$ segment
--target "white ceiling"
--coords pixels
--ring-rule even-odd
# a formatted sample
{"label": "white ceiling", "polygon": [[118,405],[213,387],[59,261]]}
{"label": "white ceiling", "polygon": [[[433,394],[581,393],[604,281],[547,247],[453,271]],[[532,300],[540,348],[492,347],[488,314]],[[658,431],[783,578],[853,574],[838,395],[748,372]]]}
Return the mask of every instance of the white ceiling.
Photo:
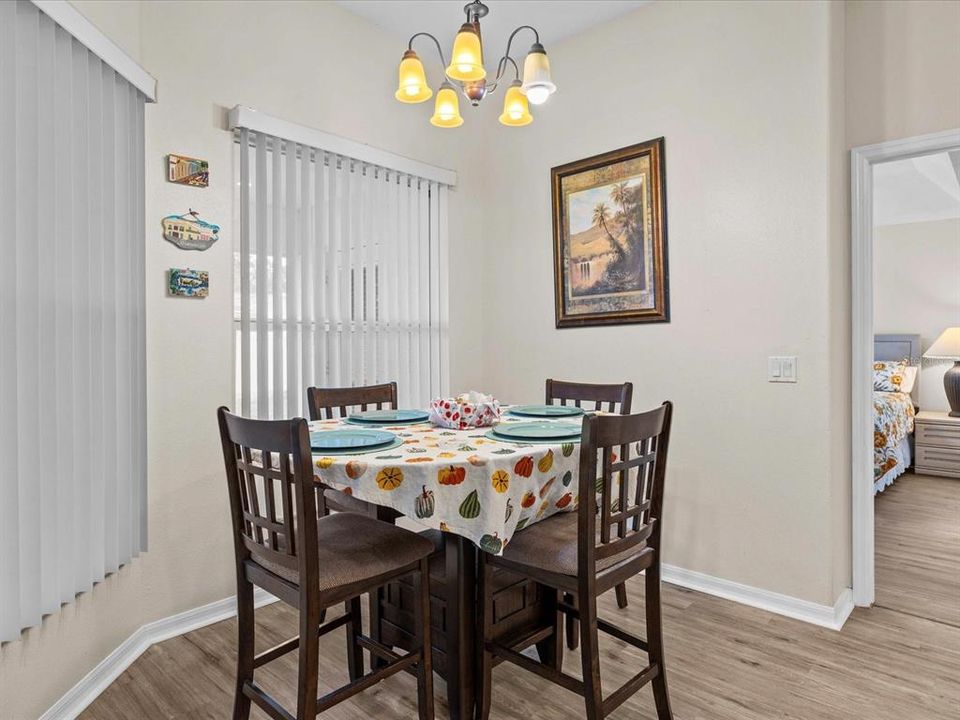
{"label": "white ceiling", "polygon": [[951,151],[880,164],[874,168],[874,226],[882,226],[960,218],[960,151]]}
{"label": "white ceiling", "polygon": [[[488,57],[500,56],[513,29],[521,25],[532,25],[537,29],[548,53],[552,44],[593,26],[631,12],[654,0],[484,0],[490,11],[480,22]],[[402,53],[410,36],[419,31],[429,32],[437,36],[448,54],[457,30],[465,20],[463,8],[467,0],[336,0],[342,7],[398,35],[402,43],[398,45],[398,55]],[[532,35],[525,31],[516,38],[521,52],[510,55],[523,57],[533,40]],[[417,44],[418,51],[423,57],[428,51]]]}

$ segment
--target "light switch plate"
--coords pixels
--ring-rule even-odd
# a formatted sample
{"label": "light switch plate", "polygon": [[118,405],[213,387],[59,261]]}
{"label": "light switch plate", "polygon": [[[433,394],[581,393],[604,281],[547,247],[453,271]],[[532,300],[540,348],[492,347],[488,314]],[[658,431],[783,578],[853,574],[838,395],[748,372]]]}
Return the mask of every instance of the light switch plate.
{"label": "light switch plate", "polygon": [[797,356],[770,356],[768,359],[768,381],[776,383],[797,383]]}

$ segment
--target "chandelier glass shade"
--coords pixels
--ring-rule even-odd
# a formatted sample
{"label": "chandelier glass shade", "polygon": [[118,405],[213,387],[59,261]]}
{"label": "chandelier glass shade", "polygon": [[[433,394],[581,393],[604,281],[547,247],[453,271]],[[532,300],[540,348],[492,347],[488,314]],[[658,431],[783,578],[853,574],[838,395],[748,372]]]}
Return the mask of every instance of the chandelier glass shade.
{"label": "chandelier glass shade", "polygon": [[[454,41],[448,65],[441,45],[435,36],[421,31],[412,36],[400,63],[398,87],[395,96],[398,101],[411,104],[424,102],[434,95],[428,83],[423,63],[413,48],[414,41],[421,37],[430,38],[436,47],[445,75],[436,96],[434,113],[429,122],[437,127],[448,128],[459,127],[464,121],[460,114],[459,101],[461,93],[475,107],[488,95],[494,93],[512,67],[513,77],[505,93],[503,109],[498,121],[507,126],[517,127],[529,124],[533,121],[529,105],[542,105],[557,89],[551,78],[550,63],[536,29],[528,25],[517,27],[509,37],[505,51],[498,64],[492,81],[484,65],[480,19],[488,14],[488,7],[477,0],[463,7],[468,20],[460,28]],[[534,34],[534,41],[524,60],[522,78],[519,64],[510,54],[514,38],[524,29]]]}
{"label": "chandelier glass shade", "polygon": [[419,103],[428,99],[434,94],[427,83],[424,66],[414,51],[408,50],[404,55],[399,68],[399,85],[395,96],[398,101],[406,103]]}
{"label": "chandelier glass shade", "polygon": [[483,66],[481,41],[478,31],[470,23],[465,23],[460,29],[455,39],[450,64],[446,69],[446,75],[451,79],[463,83],[468,83],[484,80],[487,72]]}
{"label": "chandelier glass shade", "polygon": [[464,122],[459,110],[459,95],[450,82],[444,82],[437,94],[434,114],[429,121],[436,127],[449,128],[459,127]]}
{"label": "chandelier glass shade", "polygon": [[499,118],[499,122],[504,125],[514,127],[524,126],[532,122],[533,118],[529,111],[528,97],[524,95],[519,81],[514,81],[505,94],[503,111]]}

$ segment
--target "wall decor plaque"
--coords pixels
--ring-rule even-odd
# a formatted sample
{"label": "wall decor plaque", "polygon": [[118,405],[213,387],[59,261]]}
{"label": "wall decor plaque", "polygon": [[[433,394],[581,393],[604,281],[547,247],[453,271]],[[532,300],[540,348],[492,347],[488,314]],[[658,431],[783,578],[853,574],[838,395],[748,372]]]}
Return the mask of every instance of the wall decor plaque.
{"label": "wall decor plaque", "polygon": [[170,153],[167,157],[167,178],[169,182],[197,187],[207,187],[209,183],[209,168],[208,161]]}
{"label": "wall decor plaque", "polygon": [[552,168],[551,172],[553,217],[556,323],[557,328],[597,325],[657,322],[669,322],[669,302],[665,192],[664,139],[660,138]]}
{"label": "wall decor plaque", "polygon": [[218,240],[220,226],[201,219],[198,212],[190,209],[188,213],[181,215],[169,215],[162,220],[164,238],[182,249],[203,251],[207,249]]}
{"label": "wall decor plaque", "polygon": [[183,269],[170,268],[168,289],[171,296],[177,296],[197,298],[207,298],[209,291],[209,272],[187,268]]}

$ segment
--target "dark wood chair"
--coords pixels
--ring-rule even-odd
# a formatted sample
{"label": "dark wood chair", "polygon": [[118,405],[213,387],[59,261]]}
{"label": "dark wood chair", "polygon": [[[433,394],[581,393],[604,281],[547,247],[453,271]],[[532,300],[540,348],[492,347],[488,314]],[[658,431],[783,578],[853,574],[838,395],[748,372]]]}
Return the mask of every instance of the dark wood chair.
{"label": "dark wood chair", "polygon": [[[584,419],[580,454],[579,489],[580,502],[578,512],[557,514],[516,534],[500,557],[480,552],[479,574],[481,603],[479,676],[480,688],[478,720],[488,720],[491,701],[491,671],[495,661],[506,660],[585,697],[586,720],[603,719],[646,684],[651,682],[659,720],[672,720],[664,663],[661,614],[661,530],[665,473],[673,404],[668,402],[647,413],[624,416],[589,416]],[[530,578],[576,598],[578,604],[561,603],[560,611],[579,620],[581,636],[582,680],[563,673],[558,663],[540,663],[521,653],[523,638],[490,636],[493,612],[491,585],[492,569],[500,567]],[[597,617],[597,596],[640,572],[645,570],[647,639],[643,640]],[[598,630],[648,653],[648,664],[622,686],[603,699],[599,663]],[[631,495],[627,475],[635,467],[638,475],[635,492]],[[619,474],[620,484],[615,494],[614,476]],[[594,500],[600,489],[599,512]],[[601,458],[598,482],[598,452]]]}
{"label": "dark wood chair", "polygon": [[[592,403],[594,407],[587,407],[586,410],[598,410],[625,415],[630,414],[633,390],[633,384],[629,382],[618,384],[603,384],[579,383],[546,379],[545,400],[546,404],[574,405],[582,408],[584,403]],[[578,631],[576,622],[568,616],[566,630],[567,646],[571,649],[576,649],[578,645]],[[623,610],[629,605],[625,583],[620,583],[615,589],[618,606]],[[566,598],[567,603],[572,598]]]}
{"label": "dark wood chair", "polygon": [[[620,384],[605,384],[579,383],[547,379],[545,385],[545,404],[573,405],[588,410],[597,410],[626,415],[630,413],[632,401],[633,385],[630,381]],[[584,403],[593,403],[593,407],[584,407]]]}
{"label": "dark wood chair", "polygon": [[[307,402],[310,421],[345,418],[355,410],[365,411],[372,408],[382,409],[386,406],[393,409],[397,409],[397,382],[392,382],[377,385],[337,388],[326,388],[308,387],[307,392]],[[355,512],[377,516],[385,511],[376,506],[332,489],[327,489],[325,493],[326,506],[328,510]],[[388,516],[380,518],[394,522],[399,513]]]}
{"label": "dark wood chair", "polygon": [[347,416],[351,410],[358,408],[364,412],[372,406],[382,410],[387,403],[392,410],[397,408],[397,382],[390,382],[377,385],[340,388],[323,388],[311,387],[307,389],[307,398],[310,420],[332,419]]}
{"label": "dark wood chair", "polygon": [[[431,653],[428,558],[434,549],[431,542],[402,529],[356,513],[323,514],[324,497],[314,480],[308,426],[304,419],[265,421],[241,418],[220,407],[218,417],[229,492],[236,561],[239,641],[233,720],[248,718],[252,701],[274,720],[307,720],[399,671],[416,669],[420,720],[434,718]],[[414,576],[416,638],[410,651],[402,655],[362,633],[360,596],[404,575]],[[299,611],[299,635],[256,655],[253,595],[255,585],[263,588]],[[295,714],[285,709],[255,681],[254,670],[290,652],[299,649],[297,708]],[[341,626],[346,628],[349,683],[318,698],[319,638]],[[365,674],[363,649],[386,663],[382,668]],[[320,617],[325,609],[343,602],[346,613],[324,624]]]}

